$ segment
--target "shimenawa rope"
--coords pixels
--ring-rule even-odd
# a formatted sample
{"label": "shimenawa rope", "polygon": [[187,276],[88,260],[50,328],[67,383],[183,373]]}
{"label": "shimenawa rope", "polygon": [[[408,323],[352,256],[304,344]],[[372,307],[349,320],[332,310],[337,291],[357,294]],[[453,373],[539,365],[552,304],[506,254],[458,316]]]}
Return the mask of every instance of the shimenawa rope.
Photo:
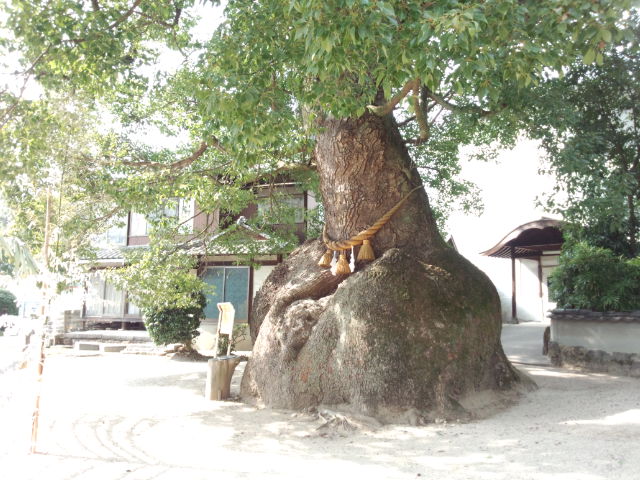
{"label": "shimenawa rope", "polygon": [[362,260],[369,261],[375,258],[372,248],[370,244],[370,240],[391,218],[401,207],[406,201],[412,193],[422,187],[420,185],[412,190],[370,227],[362,231],[346,240],[338,241],[333,241],[328,237],[325,224],[323,228],[323,241],[327,250],[317,265],[328,269],[331,266],[332,252],[341,252],[339,256],[338,267],[336,273],[341,274],[347,274],[352,272],[346,259],[346,255],[344,251],[356,246],[361,246],[358,256],[358,260]]}

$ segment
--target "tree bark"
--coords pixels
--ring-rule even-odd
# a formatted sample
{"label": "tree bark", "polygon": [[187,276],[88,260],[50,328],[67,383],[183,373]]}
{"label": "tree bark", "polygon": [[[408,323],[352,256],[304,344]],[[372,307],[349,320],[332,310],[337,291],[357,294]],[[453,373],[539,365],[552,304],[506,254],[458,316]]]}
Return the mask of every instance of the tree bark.
{"label": "tree bark", "polygon": [[[392,422],[412,422],[441,418],[464,418],[477,413],[470,400],[478,392],[510,391],[521,379],[506,359],[500,343],[501,318],[499,298],[489,278],[444,243],[437,230],[424,188],[411,194],[401,208],[371,240],[378,258],[369,265],[358,264],[356,273],[338,277],[316,265],[325,248],[319,240],[305,243],[271,274],[254,300],[253,332],[259,332],[240,388],[244,399],[280,408],[305,409],[327,404]],[[332,240],[344,240],[371,225],[422,181],[408,154],[392,116],[380,117],[367,113],[359,119],[324,119],[317,141],[316,155],[325,212],[326,231]]]}
{"label": "tree bark", "polygon": [[[328,235],[335,240],[345,239],[371,225],[413,189],[422,184],[420,176],[414,167],[392,116],[378,117],[372,114],[367,114],[356,120],[325,120],[322,133],[317,140],[316,156]],[[414,248],[428,251],[444,248],[444,244],[438,232],[428,204],[426,193],[421,189],[411,195],[407,201],[391,220],[374,238],[375,247],[382,252],[392,248]]]}

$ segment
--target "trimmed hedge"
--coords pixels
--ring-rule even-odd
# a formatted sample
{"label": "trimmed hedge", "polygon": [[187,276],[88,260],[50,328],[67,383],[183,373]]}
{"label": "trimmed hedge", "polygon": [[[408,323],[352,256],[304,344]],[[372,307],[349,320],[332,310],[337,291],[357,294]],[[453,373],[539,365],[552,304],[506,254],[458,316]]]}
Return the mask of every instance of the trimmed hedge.
{"label": "trimmed hedge", "polygon": [[575,242],[564,246],[560,259],[559,266],[550,277],[549,286],[550,298],[558,303],[558,308],[565,308],[588,309],[596,311],[631,311],[640,309],[640,258],[628,259],[615,255],[611,250],[590,245],[585,242]]}
{"label": "trimmed hedge", "polygon": [[199,335],[198,329],[202,320],[205,318],[204,309],[206,306],[206,298],[204,294],[200,293],[197,297],[195,306],[188,308],[180,308],[157,310],[144,310],[145,325],[152,340],[156,345],[165,345],[173,343],[178,343],[183,345],[188,349],[193,348],[193,339]]}

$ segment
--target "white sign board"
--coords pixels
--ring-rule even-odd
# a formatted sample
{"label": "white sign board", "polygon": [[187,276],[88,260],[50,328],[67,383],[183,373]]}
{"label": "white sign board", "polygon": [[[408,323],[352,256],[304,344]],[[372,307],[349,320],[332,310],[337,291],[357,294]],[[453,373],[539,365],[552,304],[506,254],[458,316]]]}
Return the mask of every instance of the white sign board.
{"label": "white sign board", "polygon": [[229,302],[217,303],[219,311],[218,328],[218,332],[222,334],[232,335],[234,323],[235,311],[233,305]]}

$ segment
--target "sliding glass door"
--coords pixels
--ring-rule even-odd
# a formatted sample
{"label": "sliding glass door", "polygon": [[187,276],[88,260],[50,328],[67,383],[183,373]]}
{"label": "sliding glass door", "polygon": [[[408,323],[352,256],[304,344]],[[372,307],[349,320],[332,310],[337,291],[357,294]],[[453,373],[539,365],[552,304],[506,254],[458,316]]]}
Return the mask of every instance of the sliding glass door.
{"label": "sliding glass door", "polygon": [[203,279],[207,284],[214,287],[214,292],[206,294],[207,300],[207,305],[205,310],[206,318],[217,319],[218,315],[217,303],[222,302],[231,302],[235,309],[235,322],[247,323],[248,319],[249,281],[249,267],[210,267],[205,270]]}

